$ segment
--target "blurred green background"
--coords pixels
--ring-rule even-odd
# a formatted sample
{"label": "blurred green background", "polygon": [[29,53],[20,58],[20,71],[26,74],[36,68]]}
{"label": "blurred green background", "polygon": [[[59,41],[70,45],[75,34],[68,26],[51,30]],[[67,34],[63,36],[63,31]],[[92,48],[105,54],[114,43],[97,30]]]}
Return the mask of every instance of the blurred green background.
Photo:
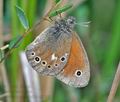
{"label": "blurred green background", "polygon": [[[30,97],[30,93],[28,90],[27,80],[25,78],[24,70],[23,70],[20,59],[20,51],[24,51],[25,48],[36,36],[35,32],[33,32],[26,37],[20,47],[20,48],[14,50],[14,52],[7,58],[3,64],[0,64],[0,102],[106,102],[111,86],[116,70],[118,63],[120,59],[120,0],[64,0],[65,2],[69,2],[74,4],[73,8],[67,12],[67,16],[72,16],[76,17],[78,23],[83,23],[88,21],[92,21],[91,22],[88,27],[80,26],[78,25],[74,28],[80,37],[84,45],[89,57],[91,68],[91,78],[90,82],[87,87],[83,88],[73,88],[65,85],[59,81],[50,77],[44,77],[38,78],[40,82],[37,83],[37,85],[43,87],[39,91],[40,97],[33,94],[37,92],[32,92],[32,94]],[[52,0],[0,0],[0,20],[1,24],[0,29],[0,47],[6,44],[13,38],[17,35],[24,32],[23,28],[18,19],[15,8],[15,5],[17,5],[24,9],[24,10],[27,15],[31,27],[39,20],[41,19],[46,12],[50,7]],[[114,102],[120,102],[120,88],[119,86],[115,97]],[[32,87],[33,91],[37,90]],[[36,98],[40,101],[35,101]],[[34,99],[30,99],[31,96]],[[35,77],[34,79],[36,79],[36,75]]]}

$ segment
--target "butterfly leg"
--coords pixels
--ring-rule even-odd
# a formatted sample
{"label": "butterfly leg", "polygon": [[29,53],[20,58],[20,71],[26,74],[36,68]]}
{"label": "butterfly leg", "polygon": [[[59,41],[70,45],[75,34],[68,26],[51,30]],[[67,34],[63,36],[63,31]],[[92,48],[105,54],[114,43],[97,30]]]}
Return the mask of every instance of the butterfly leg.
{"label": "butterfly leg", "polygon": [[62,18],[63,18],[61,13],[59,13],[59,17]]}
{"label": "butterfly leg", "polygon": [[46,17],[43,19],[51,23],[53,21],[52,18],[49,17],[49,18]]}
{"label": "butterfly leg", "polygon": [[53,21],[52,17],[49,17],[49,20]]}
{"label": "butterfly leg", "polygon": [[57,11],[56,10],[56,15],[58,15],[61,19],[62,17],[62,13],[60,13]]}

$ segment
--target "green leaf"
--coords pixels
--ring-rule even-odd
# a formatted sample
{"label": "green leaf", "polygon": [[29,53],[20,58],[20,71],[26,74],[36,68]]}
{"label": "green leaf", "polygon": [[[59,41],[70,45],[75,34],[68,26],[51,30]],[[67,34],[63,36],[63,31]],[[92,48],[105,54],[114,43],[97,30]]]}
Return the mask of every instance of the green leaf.
{"label": "green leaf", "polygon": [[56,10],[53,10],[49,15],[49,17],[53,17],[57,15],[70,9],[71,7],[72,9],[72,4],[67,4],[69,5],[66,5]]}
{"label": "green leaf", "polygon": [[62,0],[54,0],[56,4],[60,2]]}
{"label": "green leaf", "polygon": [[63,7],[58,9],[57,12],[60,13],[64,12],[70,9],[70,7],[71,9],[73,5],[71,4],[70,4],[63,6]]}
{"label": "green leaf", "polygon": [[21,44],[22,40],[22,36],[20,35],[18,35],[18,36],[11,40],[9,44],[9,49],[20,47],[18,46]]}
{"label": "green leaf", "polygon": [[0,49],[0,63],[4,57],[4,51]]}
{"label": "green leaf", "polygon": [[19,19],[24,28],[27,30],[29,29],[29,25],[28,20],[24,11],[24,10],[20,8],[20,7],[16,5],[16,11]]}

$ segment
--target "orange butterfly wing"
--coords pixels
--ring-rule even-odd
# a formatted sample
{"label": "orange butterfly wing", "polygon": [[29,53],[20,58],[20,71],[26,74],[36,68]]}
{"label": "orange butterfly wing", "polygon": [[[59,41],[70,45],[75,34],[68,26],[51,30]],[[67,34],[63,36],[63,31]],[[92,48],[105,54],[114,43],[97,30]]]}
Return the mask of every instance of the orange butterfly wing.
{"label": "orange butterfly wing", "polygon": [[82,43],[79,38],[77,34],[75,33],[73,33],[72,40],[72,42],[70,54],[68,61],[64,69],[64,70],[61,71],[57,76],[58,79],[65,83],[71,85],[69,86],[79,87],[83,87],[87,85],[89,81],[90,75],[90,71],[88,58],[85,50],[82,44]]}

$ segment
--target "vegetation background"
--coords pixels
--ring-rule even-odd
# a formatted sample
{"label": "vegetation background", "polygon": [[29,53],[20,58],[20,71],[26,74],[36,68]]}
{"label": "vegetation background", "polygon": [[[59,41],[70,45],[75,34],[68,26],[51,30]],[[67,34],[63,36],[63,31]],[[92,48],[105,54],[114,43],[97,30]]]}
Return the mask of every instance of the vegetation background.
{"label": "vegetation background", "polygon": [[[88,27],[81,26],[77,25],[75,29],[83,42],[89,57],[91,68],[91,78],[90,82],[87,87],[78,89],[67,86],[62,83],[54,78],[48,77],[43,77],[39,76],[34,73],[29,71],[29,68],[25,70],[25,67],[22,62],[20,57],[21,53],[25,48],[37,35],[37,34],[41,32],[43,28],[45,28],[47,24],[46,23],[42,24],[42,27],[37,28],[38,30],[29,34],[24,40],[20,47],[14,50],[14,51],[4,62],[0,64],[0,102],[106,102],[112,83],[120,57],[120,0],[63,0],[65,5],[65,3],[73,3],[74,7],[67,12],[66,11],[66,16],[75,16],[77,20],[77,23],[83,23],[87,21],[91,21]],[[0,47],[8,43],[11,39],[20,34],[24,32],[23,28],[16,14],[15,5],[17,5],[24,9],[25,13],[26,13],[31,27],[39,20],[43,17],[43,16],[50,8],[53,0],[0,0]],[[120,102],[120,88],[119,86],[115,97],[114,102]],[[26,73],[27,70],[29,73]]]}

